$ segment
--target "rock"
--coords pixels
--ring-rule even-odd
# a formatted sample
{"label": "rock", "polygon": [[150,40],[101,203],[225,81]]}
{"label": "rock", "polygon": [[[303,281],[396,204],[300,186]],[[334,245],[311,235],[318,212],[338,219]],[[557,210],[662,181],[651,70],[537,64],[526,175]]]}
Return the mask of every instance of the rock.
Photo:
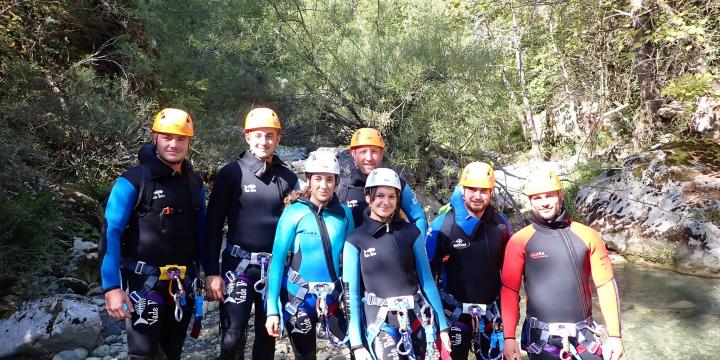
{"label": "rock", "polygon": [[219,308],[219,302],[215,301],[205,301],[203,305],[206,312],[213,312],[218,310]]}
{"label": "rock", "polygon": [[73,350],[66,350],[59,353],[52,357],[52,360],[81,360],[85,358],[86,357],[81,357]]}
{"label": "rock", "polygon": [[85,294],[88,289],[88,285],[85,281],[71,277],[64,277],[54,281],[60,288],[68,289],[67,288],[71,289],[74,293],[81,294]]}
{"label": "rock", "polygon": [[73,250],[79,253],[90,253],[98,251],[98,245],[93,242],[84,240],[82,237],[73,237]]}
{"label": "rock", "polygon": [[92,356],[103,357],[108,356],[110,352],[110,346],[106,344],[103,344],[92,351]]}
{"label": "rock", "polygon": [[[26,302],[8,319],[0,321],[0,338],[4,338],[0,345],[0,357],[23,354],[34,355],[50,355],[71,347],[93,348],[98,342],[102,324],[97,307],[85,298],[75,295],[54,295],[47,298]],[[13,336],[9,334],[23,334],[23,336]]]}
{"label": "rock", "polygon": [[88,357],[84,360],[102,360],[102,358],[100,357]]}
{"label": "rock", "polygon": [[81,253],[73,252],[71,259],[65,269],[65,273],[72,274],[87,283],[95,282],[99,277],[98,255],[97,252],[87,253]]}
{"label": "rock", "polygon": [[661,144],[648,151],[627,157],[620,168],[607,171],[597,179],[579,191],[574,201],[575,207],[585,218],[585,223],[599,231],[610,249],[634,262],[643,261],[683,273],[713,277],[720,277],[720,144],[709,139],[683,139]]}
{"label": "rock", "polygon": [[609,253],[609,257],[612,263],[616,265],[619,265],[628,263],[628,260],[624,257],[621,255],[611,252]]}
{"label": "rock", "polygon": [[697,311],[697,306],[693,303],[689,301],[685,300],[681,300],[668,305],[664,309],[673,314],[684,317],[690,317],[694,315]]}
{"label": "rock", "polygon": [[102,338],[106,338],[111,335],[117,335],[122,333],[125,329],[125,321],[117,321],[112,318],[108,315],[106,310],[104,308],[99,311],[102,324],[102,329],[101,334]]}
{"label": "rock", "polygon": [[84,348],[77,348],[73,350],[78,356],[80,359],[84,359],[86,358],[88,354],[88,350],[87,350]]}

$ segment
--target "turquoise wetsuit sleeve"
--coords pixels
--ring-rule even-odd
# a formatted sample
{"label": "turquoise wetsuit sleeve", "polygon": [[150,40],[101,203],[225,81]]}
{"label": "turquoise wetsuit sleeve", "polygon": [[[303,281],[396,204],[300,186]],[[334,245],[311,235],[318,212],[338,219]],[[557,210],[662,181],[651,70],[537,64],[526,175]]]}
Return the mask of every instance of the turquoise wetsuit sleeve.
{"label": "turquoise wetsuit sleeve", "polygon": [[512,238],[513,232],[513,230],[511,225],[509,221],[506,216],[502,213],[498,213],[500,219],[505,226],[507,230],[507,239],[504,239],[506,243],[508,241],[511,236]]}
{"label": "turquoise wetsuit sleeve", "polygon": [[206,210],[206,190],[203,184],[200,190],[201,207],[198,216],[198,237],[197,241],[199,262],[202,266],[203,270],[206,268],[205,263],[205,239],[206,241],[205,232]]}
{"label": "turquoise wetsuit sleeve", "polygon": [[342,275],[343,281],[347,284],[348,288],[346,289],[350,307],[349,332],[349,337],[351,348],[355,349],[363,346],[362,340],[360,298],[360,282],[359,251],[356,247],[348,242],[344,244],[343,257],[343,271]]}
{"label": "turquoise wetsuit sleeve", "polygon": [[440,270],[441,261],[440,260],[444,255],[438,247],[440,228],[441,227],[445,217],[445,215],[439,215],[430,225],[425,242],[425,247],[430,264],[430,267],[433,274],[437,274]]}
{"label": "turquoise wetsuit sleeve", "polygon": [[401,208],[412,223],[414,223],[423,235],[427,233],[427,223],[423,209],[414,193],[406,183],[401,194],[402,195]]}
{"label": "turquoise wetsuit sleeve", "polygon": [[267,315],[280,315],[281,311],[279,298],[281,285],[284,278],[285,266],[285,260],[295,238],[297,225],[297,218],[294,207],[290,206],[283,211],[278,223],[274,240],[272,255],[272,260],[268,272],[268,289],[266,301],[267,301]]}
{"label": "turquoise wetsuit sleeve", "polygon": [[121,239],[127,225],[137,199],[138,193],[132,182],[121,176],[115,183],[111,191],[105,211],[106,231],[105,235],[106,249],[100,268],[103,291],[106,292],[116,288],[120,288],[121,284],[120,273]]}
{"label": "turquoise wetsuit sleeve", "polygon": [[431,306],[435,312],[435,316],[440,331],[444,331],[448,329],[448,325],[444,313],[438,290],[431,273],[428,259],[424,245],[424,236],[420,234],[413,245],[413,251],[415,256],[416,268],[419,284],[424,294],[427,298]]}

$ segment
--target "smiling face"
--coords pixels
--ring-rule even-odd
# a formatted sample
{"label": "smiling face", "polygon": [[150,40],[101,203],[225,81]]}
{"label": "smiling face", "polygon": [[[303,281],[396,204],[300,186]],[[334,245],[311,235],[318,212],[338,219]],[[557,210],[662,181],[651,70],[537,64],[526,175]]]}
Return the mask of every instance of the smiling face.
{"label": "smiling face", "polygon": [[371,189],[365,198],[371,210],[370,218],[379,221],[385,221],[396,211],[399,198],[399,192],[396,188],[388,186],[378,186],[377,188]]}
{"label": "smiling face", "polygon": [[467,187],[463,187],[462,190],[463,198],[465,206],[470,213],[476,214],[484,212],[484,211],[490,203],[492,193],[492,189],[482,188]]}
{"label": "smiling face", "polygon": [[546,221],[551,221],[555,219],[560,212],[564,194],[560,191],[553,191],[533,195],[529,197],[532,210],[535,216]]}
{"label": "smiling face", "polygon": [[272,128],[257,128],[245,133],[245,139],[249,146],[251,152],[258,158],[265,161],[270,161],[279,143],[281,137],[278,129]]}
{"label": "smiling face", "polygon": [[382,164],[383,148],[378,146],[368,145],[366,146],[360,146],[353,148],[350,152],[357,168],[362,174],[367,175]]}
{"label": "smiling face", "polygon": [[178,164],[184,160],[189,150],[190,139],[188,136],[163,133],[155,133],[154,136],[158,158],[162,161],[169,164]]}
{"label": "smiling face", "polygon": [[332,199],[336,185],[337,179],[336,175],[331,173],[316,173],[311,175],[308,179],[310,190],[310,201],[317,206],[327,202]]}

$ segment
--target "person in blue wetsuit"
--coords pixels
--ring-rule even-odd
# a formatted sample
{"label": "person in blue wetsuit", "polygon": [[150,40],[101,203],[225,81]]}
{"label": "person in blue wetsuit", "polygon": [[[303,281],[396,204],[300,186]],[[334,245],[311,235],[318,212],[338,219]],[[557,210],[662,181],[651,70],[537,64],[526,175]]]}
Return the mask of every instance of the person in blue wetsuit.
{"label": "person in blue wetsuit", "polygon": [[449,210],[435,219],[431,224],[426,241],[426,246],[432,270],[441,281],[440,291],[446,313],[450,314],[450,334],[453,359],[467,359],[471,347],[477,359],[501,359],[503,352],[503,339],[499,297],[501,289],[500,272],[502,268],[505,247],[511,235],[511,228],[507,219],[490,204],[495,183],[494,172],[491,166],[485,163],[474,162],[467,165],[462,172],[459,185],[451,197]]}
{"label": "person in blue wetsuit", "polygon": [[[338,306],[342,287],[339,277],[340,271],[339,260],[346,237],[354,228],[352,215],[348,207],[340,204],[334,193],[339,174],[339,164],[333,152],[318,151],[311,154],[305,164],[305,172],[309,187],[291,193],[286,199],[287,206],[280,217],[273,247],[273,259],[268,274],[267,314],[266,329],[271,336],[279,337],[281,332],[281,316],[289,335],[296,359],[316,359],[316,335],[327,338],[334,346],[343,347],[346,336],[347,324]],[[291,255],[289,263],[284,262],[289,251]]]}
{"label": "person in blue wetsuit", "polygon": [[431,357],[435,349],[436,330],[440,330],[441,346],[450,351],[448,328],[437,288],[433,280],[424,246],[424,237],[414,225],[403,220],[398,214],[398,205],[401,201],[401,184],[398,175],[391,169],[377,168],[368,175],[365,191],[365,200],[369,205],[364,214],[364,222],[347,238],[343,253],[343,280],[346,284],[350,310],[349,341],[356,359],[409,359]]}
{"label": "person in blue wetsuit", "polygon": [[119,177],[112,188],[105,211],[99,251],[102,282],[107,312],[115,320],[126,319],[129,359],[154,359],[158,348],[162,349],[168,359],[180,359],[189,323],[193,318],[194,292],[201,290],[194,287],[204,240],[205,191],[202,180],[193,170],[186,158],[193,133],[192,119],[186,112],[178,109],[165,108],[156,115],[152,129],[154,143],[143,146],[138,155],[140,165],[131,168]]}
{"label": "person in blue wetsuit", "polygon": [[[340,202],[351,208],[356,226],[360,225],[364,219],[364,212],[368,205],[365,199],[364,191],[368,174],[382,165],[385,143],[379,131],[372,128],[362,128],[355,131],[351,139],[349,149],[355,166],[351,166],[349,174],[342,176],[336,190]],[[423,209],[409,185],[401,178],[401,200],[399,207],[405,217],[417,226],[421,234],[425,234],[427,227],[427,223]]]}
{"label": "person in blue wetsuit", "polygon": [[[267,272],[277,225],[283,209],[283,199],[299,186],[297,176],[274,154],[281,137],[281,125],[278,115],[270,108],[255,108],[248,113],[245,120],[244,137],[249,147],[238,159],[223,166],[215,180],[209,201],[207,215],[206,270],[205,268],[208,298],[219,301],[221,342],[220,359],[243,359],[249,320],[254,306],[254,321],[257,325],[252,350],[252,359],[274,359],[275,340],[261,326],[267,321],[264,306]],[[219,263],[223,241],[223,227],[227,222],[226,247],[222,254],[222,267]]]}

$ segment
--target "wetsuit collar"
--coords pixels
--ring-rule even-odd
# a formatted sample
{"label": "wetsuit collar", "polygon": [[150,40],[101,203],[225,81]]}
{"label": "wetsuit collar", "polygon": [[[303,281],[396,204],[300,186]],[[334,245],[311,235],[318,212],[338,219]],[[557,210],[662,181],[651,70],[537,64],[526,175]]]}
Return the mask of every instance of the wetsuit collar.
{"label": "wetsuit collar", "polygon": [[[140,148],[138,155],[138,159],[140,163],[150,169],[151,175],[153,177],[172,176],[176,174],[172,168],[160,160],[157,156],[156,146],[153,144],[146,144]],[[182,173],[186,175],[189,171],[193,171],[189,161],[185,159],[181,164]]]}
{"label": "wetsuit collar", "polygon": [[240,161],[244,163],[258,178],[262,178],[266,174],[269,172],[271,166],[278,165],[285,166],[285,164],[277,155],[273,155],[272,161],[270,162],[270,166],[264,161],[256,157],[249,151],[244,151],[240,156]]}
{"label": "wetsuit collar", "polygon": [[[345,213],[337,197],[338,196],[333,196],[327,205],[322,209],[331,212],[337,215],[343,216]],[[318,213],[318,206],[311,202],[309,198],[305,197],[300,198],[296,200],[302,203],[309,207],[313,212]]]}
{"label": "wetsuit collar", "polygon": [[349,183],[351,186],[358,187],[364,187],[366,182],[367,176],[367,175],[362,174],[354,163],[353,162],[353,166],[350,167],[350,179]]}
{"label": "wetsuit collar", "polygon": [[[388,231],[388,225],[384,222],[378,221],[370,217],[370,207],[368,207],[364,210],[363,215],[364,220],[363,223],[363,227],[365,232],[377,238],[381,236]],[[395,214],[393,214],[390,226],[400,223],[405,222],[404,220]]]}
{"label": "wetsuit collar", "polygon": [[538,217],[533,214],[532,222],[537,225],[541,228],[552,229],[559,229],[569,227],[572,221],[570,216],[565,209],[564,205],[561,205],[561,210],[559,214],[551,221],[547,221]]}

